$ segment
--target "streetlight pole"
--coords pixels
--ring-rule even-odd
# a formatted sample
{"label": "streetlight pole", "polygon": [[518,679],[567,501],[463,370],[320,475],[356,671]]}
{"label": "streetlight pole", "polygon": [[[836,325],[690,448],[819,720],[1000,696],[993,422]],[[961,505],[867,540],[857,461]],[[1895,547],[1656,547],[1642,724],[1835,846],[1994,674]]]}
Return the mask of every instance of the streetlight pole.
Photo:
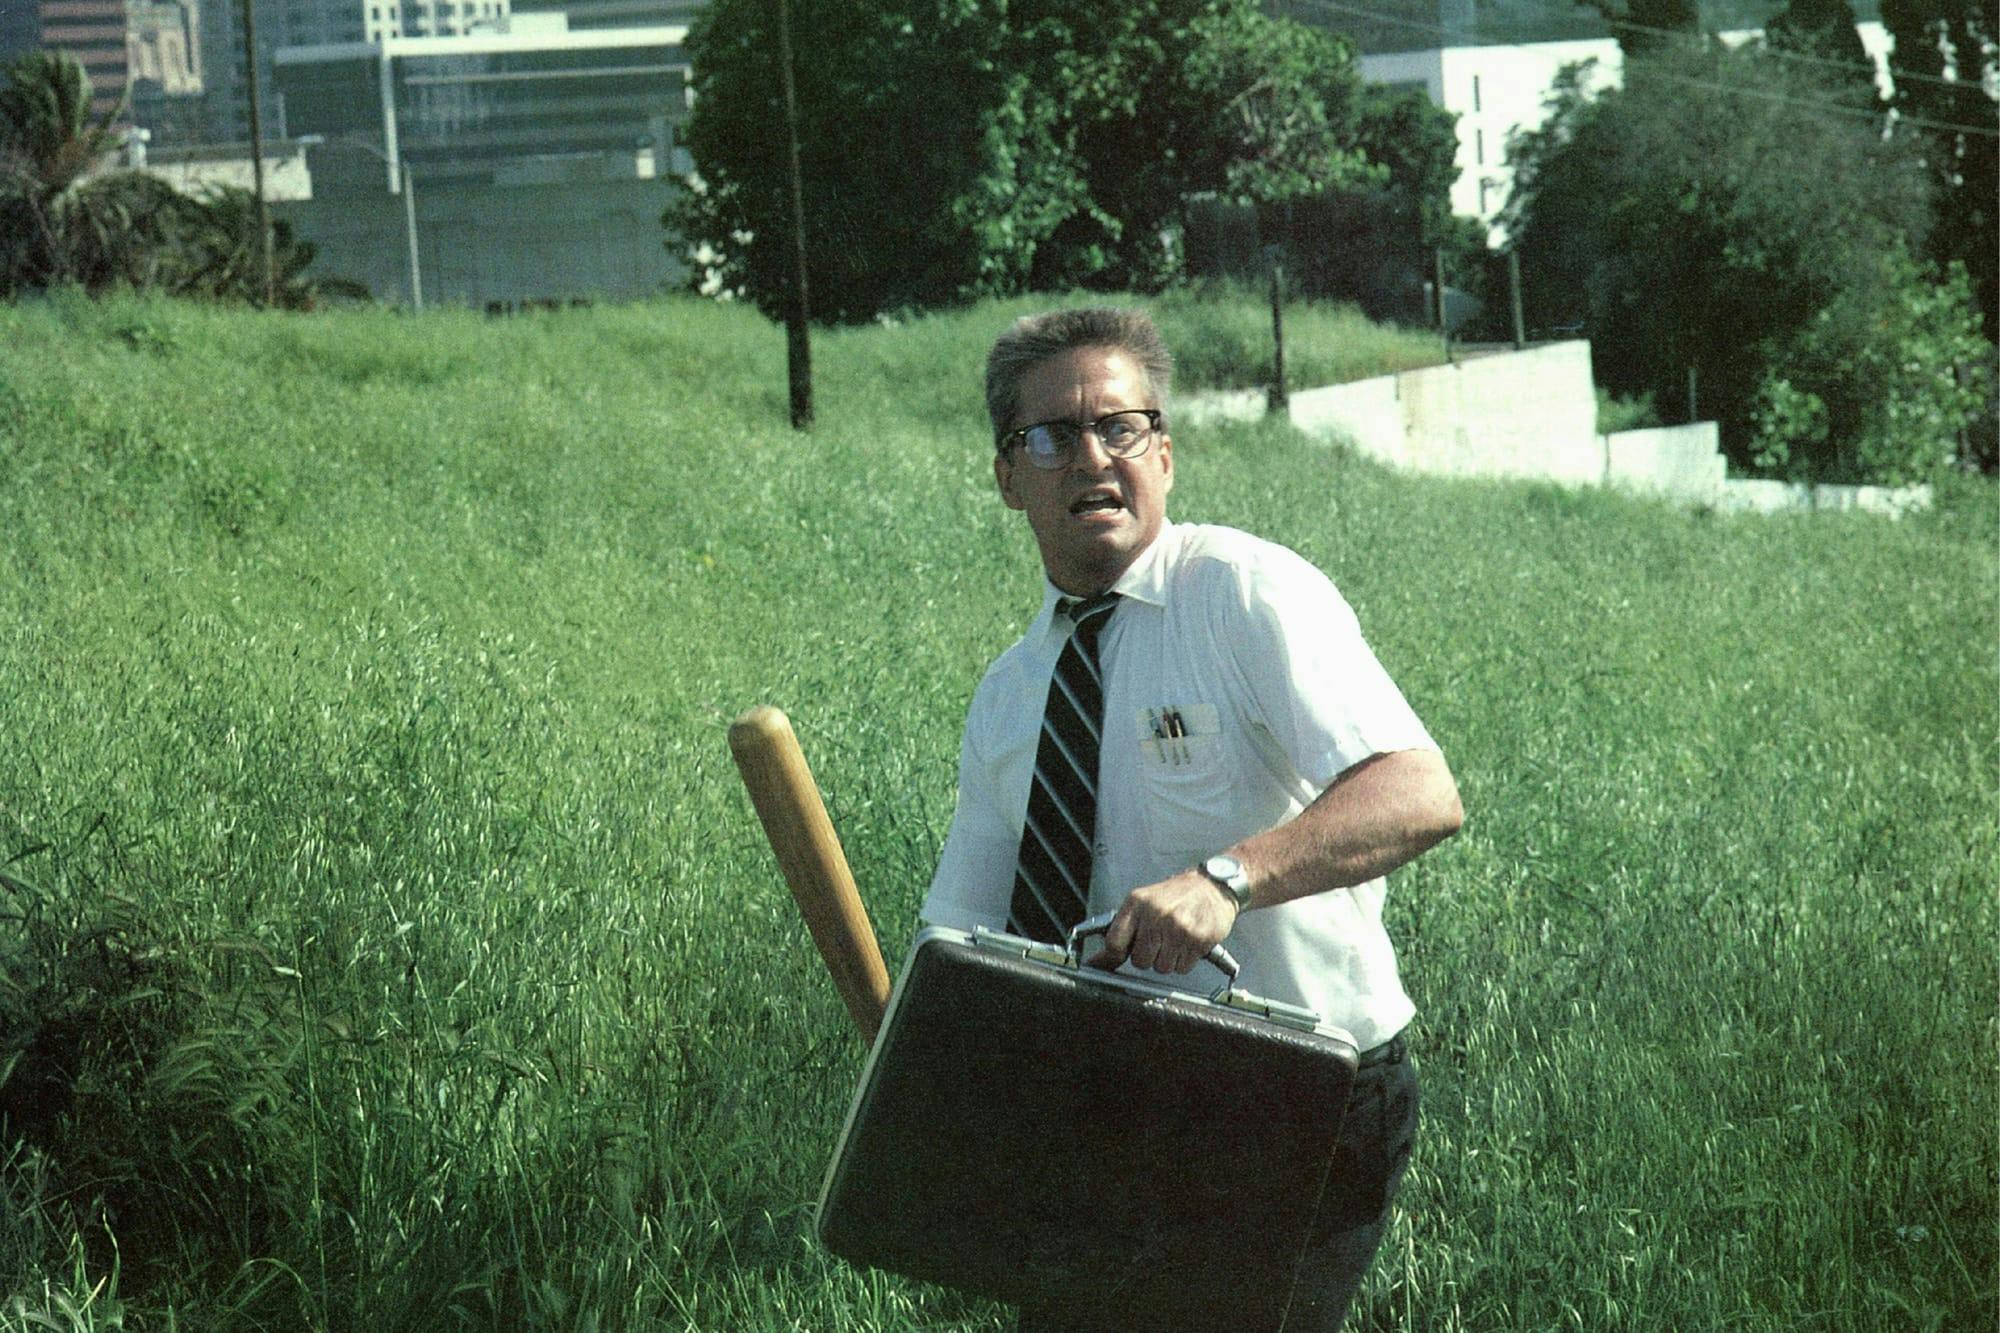
{"label": "streetlight pole", "polygon": [[411,304],[413,313],[421,313],[423,309],[413,181],[406,158],[399,155],[397,162],[398,185],[403,198]]}
{"label": "streetlight pole", "polygon": [[402,195],[408,266],[408,282],[410,302],[413,312],[421,313],[423,305],[413,181],[407,158],[399,152],[394,158],[363,139],[343,137],[327,140],[315,134],[300,137],[301,145],[314,146],[330,142],[336,145],[361,149],[395,169],[395,190]]}

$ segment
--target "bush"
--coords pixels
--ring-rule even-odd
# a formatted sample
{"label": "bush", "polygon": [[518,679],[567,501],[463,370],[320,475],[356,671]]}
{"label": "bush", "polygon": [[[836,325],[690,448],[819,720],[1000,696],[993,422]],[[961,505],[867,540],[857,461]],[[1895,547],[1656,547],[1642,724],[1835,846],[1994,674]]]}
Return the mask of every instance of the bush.
{"label": "bush", "polygon": [[1767,354],[1754,409],[1754,462],[1770,471],[1822,481],[1903,484],[1929,480],[1959,454],[1959,437],[1991,410],[1987,381],[1979,372],[1992,349],[1981,335],[1967,274],[1954,263],[1941,281],[1899,249],[1883,255],[1875,283],[1850,286],[1794,336],[1777,340]]}
{"label": "bush", "polygon": [[1961,403],[1936,387],[1966,357],[1959,331],[1963,302],[1950,281],[1926,296],[1926,279],[1903,254],[1920,244],[1930,209],[1923,165],[1907,141],[1886,138],[1869,118],[1817,115],[1826,77],[1762,55],[1691,44],[1665,47],[1625,63],[1623,87],[1594,94],[1576,66],[1558,80],[1548,122],[1509,146],[1519,171],[1506,216],[1521,257],[1526,322],[1533,328],[1581,323],[1589,329],[1596,380],[1617,394],[1649,393],[1676,422],[1692,376],[1698,416],[1717,421],[1724,450],[1737,465],[1829,481],[1895,481],[1917,476],[1964,415]]}

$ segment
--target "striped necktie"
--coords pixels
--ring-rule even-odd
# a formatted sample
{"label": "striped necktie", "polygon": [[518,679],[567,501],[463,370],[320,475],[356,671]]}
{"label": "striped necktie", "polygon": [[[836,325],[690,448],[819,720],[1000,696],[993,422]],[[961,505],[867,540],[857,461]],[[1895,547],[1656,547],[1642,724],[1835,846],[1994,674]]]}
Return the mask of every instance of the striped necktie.
{"label": "striped necktie", "polygon": [[1098,642],[1120,596],[1107,592],[1087,601],[1064,600],[1058,607],[1076,626],[1057,662],[1049,688],[1013,888],[1009,932],[1030,939],[1061,942],[1086,913],[1091,872],[1099,750],[1104,701]]}

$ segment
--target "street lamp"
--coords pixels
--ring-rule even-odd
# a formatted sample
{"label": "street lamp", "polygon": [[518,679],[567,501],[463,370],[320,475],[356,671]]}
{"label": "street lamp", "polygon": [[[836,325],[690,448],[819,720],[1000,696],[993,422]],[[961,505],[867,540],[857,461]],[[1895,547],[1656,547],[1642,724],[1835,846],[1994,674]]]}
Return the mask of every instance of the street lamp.
{"label": "street lamp", "polygon": [[325,136],[305,135],[298,142],[310,146],[328,143],[361,149],[394,169],[394,191],[402,196],[407,247],[410,301],[413,312],[421,313],[423,309],[413,178],[406,158],[399,153],[393,158],[366,140],[344,137],[328,140]]}

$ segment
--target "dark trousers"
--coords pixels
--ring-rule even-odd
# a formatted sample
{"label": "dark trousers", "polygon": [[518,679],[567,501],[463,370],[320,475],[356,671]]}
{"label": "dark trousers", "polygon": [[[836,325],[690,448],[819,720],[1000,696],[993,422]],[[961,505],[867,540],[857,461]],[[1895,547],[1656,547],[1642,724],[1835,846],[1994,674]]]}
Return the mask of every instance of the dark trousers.
{"label": "dark trousers", "polygon": [[[1331,1192],[1333,1206],[1322,1212],[1299,1267],[1290,1311],[1282,1333],[1337,1333],[1387,1228],[1390,1205],[1407,1168],[1418,1120],[1418,1077],[1413,1062],[1404,1054],[1357,1070],[1330,1178],[1343,1184]],[[1018,1326],[1020,1333],[1123,1333],[1114,1312],[1077,1310],[1074,1306],[1023,1307]],[[1236,1243],[1241,1239],[1218,1234],[1217,1245]]]}

